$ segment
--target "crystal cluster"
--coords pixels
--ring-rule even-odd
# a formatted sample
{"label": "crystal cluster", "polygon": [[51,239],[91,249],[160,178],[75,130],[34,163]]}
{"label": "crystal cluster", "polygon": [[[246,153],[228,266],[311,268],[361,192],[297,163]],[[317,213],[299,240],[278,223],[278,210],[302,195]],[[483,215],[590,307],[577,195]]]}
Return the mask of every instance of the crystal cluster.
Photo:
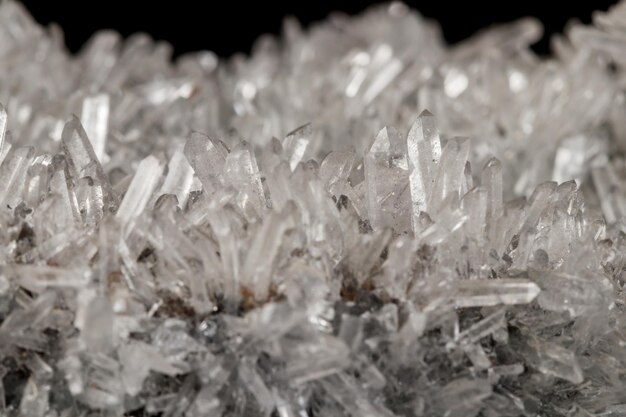
{"label": "crystal cluster", "polygon": [[170,46],[140,34],[124,41],[114,32],[99,32],[76,57],[67,53],[58,27],[40,28],[18,2],[4,0],[0,5],[0,189],[0,416],[38,417],[185,416],[336,417],[513,417],[517,416],[612,417],[626,416],[626,185],[626,2],[595,16],[592,26],[573,24],[553,41],[554,57],[537,57],[528,47],[541,36],[541,26],[530,18],[487,30],[456,46],[446,46],[436,25],[399,3],[376,7],[354,18],[336,14],[306,30],[288,18],[280,39],[261,37],[251,55],[222,60],[207,51],[172,59]]}

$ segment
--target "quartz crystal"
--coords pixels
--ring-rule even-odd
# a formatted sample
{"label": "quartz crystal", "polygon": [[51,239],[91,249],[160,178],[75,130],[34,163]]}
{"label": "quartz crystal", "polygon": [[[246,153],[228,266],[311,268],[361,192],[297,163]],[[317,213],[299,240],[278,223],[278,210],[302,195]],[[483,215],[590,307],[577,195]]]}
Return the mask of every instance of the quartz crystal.
{"label": "quartz crystal", "polygon": [[381,4],[356,16],[335,15],[307,29],[288,17],[280,38],[262,37],[249,55],[222,59],[207,51],[171,58],[171,46],[140,33],[125,40],[111,30],[97,33],[76,56],[68,54],[58,27],[41,28],[16,0],[3,0],[0,9],[0,416],[47,417],[213,416],[238,417],[438,417],[616,417],[626,415],[626,305],[626,2],[594,15],[591,25],[573,23],[553,40],[553,55],[539,58],[528,47],[541,37],[541,25],[531,18],[492,27],[456,45],[447,46],[437,25],[401,3]]}

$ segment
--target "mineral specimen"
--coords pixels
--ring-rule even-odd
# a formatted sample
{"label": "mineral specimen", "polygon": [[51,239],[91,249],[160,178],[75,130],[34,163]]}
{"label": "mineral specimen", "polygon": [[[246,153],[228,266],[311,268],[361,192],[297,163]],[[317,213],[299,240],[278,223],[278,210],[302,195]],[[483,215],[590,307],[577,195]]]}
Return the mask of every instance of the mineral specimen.
{"label": "mineral specimen", "polygon": [[0,3],[0,165],[0,416],[49,417],[141,416],[382,417],[626,416],[626,187],[626,2],[595,16],[593,25],[573,24],[553,41],[554,57],[537,57],[528,47],[541,36],[541,26],[531,18],[489,29],[456,46],[446,46],[436,25],[399,3],[378,6],[354,18],[336,14],[306,30],[287,18],[281,38],[261,37],[251,55],[223,60],[206,51],[171,59],[171,47],[141,34],[124,41],[114,32],[100,32],[75,56],[66,53],[60,29],[39,27],[18,2],[5,0]]}

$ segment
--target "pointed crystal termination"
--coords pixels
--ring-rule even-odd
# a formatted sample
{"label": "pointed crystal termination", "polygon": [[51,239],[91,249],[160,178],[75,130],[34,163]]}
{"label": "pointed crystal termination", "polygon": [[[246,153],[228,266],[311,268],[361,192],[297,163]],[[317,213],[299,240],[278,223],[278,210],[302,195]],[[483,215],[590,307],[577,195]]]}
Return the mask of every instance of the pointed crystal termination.
{"label": "pointed crystal termination", "polygon": [[464,173],[469,154],[469,140],[465,138],[456,138],[448,140],[442,152],[442,155],[437,174],[428,203],[429,212],[435,213],[441,209],[442,205],[447,198],[453,194],[460,195],[465,179]]}
{"label": "pointed crystal termination", "polygon": [[409,212],[410,208],[408,165],[406,154],[406,148],[395,129],[384,127],[378,134],[374,142],[364,158],[365,176],[367,187],[367,200],[371,226],[376,230],[392,226],[398,233],[407,230],[410,226]]}
{"label": "pointed crystal termination", "polygon": [[535,338],[528,341],[527,347],[522,351],[522,355],[525,357],[529,364],[544,374],[561,378],[576,384],[582,383],[584,379],[582,370],[573,352],[558,344],[547,342]]}
{"label": "pointed crystal termination", "polygon": [[242,141],[230,152],[226,159],[225,166],[225,173],[232,186],[239,191],[238,199],[245,213],[249,213],[249,206],[252,208],[257,216],[261,214],[267,206],[267,204],[256,159],[250,146],[247,141]]}
{"label": "pointed crystal termination", "polygon": [[72,228],[76,219],[72,210],[72,198],[68,190],[65,170],[61,168],[56,170],[52,176],[49,183],[49,189],[51,194],[56,196],[53,205],[48,208],[50,217],[54,221],[50,222],[46,221],[46,228],[52,228],[53,232],[51,234],[61,231],[66,231]]}
{"label": "pointed crystal termination", "polygon": [[458,230],[469,220],[469,216],[458,208],[457,210],[444,212],[439,216],[439,221],[436,222],[425,228],[425,229],[418,237],[423,243],[431,245],[438,244],[450,237],[450,235]]}
{"label": "pointed crystal termination", "polygon": [[145,208],[161,177],[163,167],[160,161],[154,156],[148,156],[140,162],[134,177],[120,205],[116,216],[122,225],[126,226],[134,218],[140,215]]}
{"label": "pointed crystal termination", "polygon": [[426,307],[426,310],[432,310],[442,305],[447,305],[451,304],[456,308],[478,307],[502,305],[506,305],[527,304],[533,301],[541,291],[539,287],[534,283],[525,279],[478,279],[474,280],[462,280],[453,282],[440,297],[435,297],[431,303]]}
{"label": "pointed crystal termination", "polygon": [[168,164],[168,173],[159,191],[159,195],[170,194],[176,195],[179,207],[184,208],[187,203],[193,182],[193,168],[192,168],[182,152],[176,151],[172,156]]}
{"label": "pointed crystal termination", "polygon": [[415,121],[408,134],[407,139],[407,143],[410,179],[410,186],[412,205],[412,221],[414,234],[418,235],[419,223],[418,219],[420,212],[427,211],[427,201],[433,185],[435,176],[441,157],[441,144],[435,118],[428,110],[424,110]]}
{"label": "pointed crystal termination", "polygon": [[0,166],[0,207],[8,207],[15,208],[21,201],[24,188],[27,177],[27,172],[34,155],[34,148],[30,147],[23,147],[16,149],[6,157]]}
{"label": "pointed crystal termination", "polygon": [[105,157],[105,150],[108,131],[109,107],[109,96],[106,94],[99,94],[85,98],[82,109],[81,118],[86,133],[92,145],[96,156],[99,161],[103,161]]}
{"label": "pointed crystal termination", "polygon": [[283,150],[288,158],[291,171],[295,170],[297,166],[302,160],[309,145],[313,132],[311,124],[308,123],[288,133],[283,141]]}
{"label": "pointed crystal termination", "polygon": [[343,195],[348,198],[358,215],[362,218],[367,218],[365,203],[361,195],[352,186],[349,178],[356,161],[356,153],[351,149],[349,150],[340,150],[331,152],[325,157],[320,166],[320,179],[325,183],[328,190],[335,198],[339,198]]}
{"label": "pointed crystal termination", "polygon": [[222,142],[211,138],[199,132],[193,132],[187,141],[184,148],[184,153],[189,163],[202,184],[206,194],[216,191],[221,183],[225,161],[228,154],[228,150]]}
{"label": "pointed crystal termination", "polygon": [[117,209],[117,199],[113,192],[108,179],[79,120],[74,114],[66,124],[62,133],[62,149],[66,157],[68,173],[68,186],[72,194],[77,186],[80,179],[88,179],[94,188],[94,192],[86,194],[98,197],[90,201],[77,201],[79,212],[83,205],[87,204],[95,208],[98,212],[113,211]]}

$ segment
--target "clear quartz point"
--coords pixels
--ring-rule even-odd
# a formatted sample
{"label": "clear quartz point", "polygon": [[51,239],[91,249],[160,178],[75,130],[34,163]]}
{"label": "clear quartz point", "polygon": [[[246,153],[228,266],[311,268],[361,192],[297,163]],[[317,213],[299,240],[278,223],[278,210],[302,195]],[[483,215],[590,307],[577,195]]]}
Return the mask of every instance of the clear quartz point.
{"label": "clear quartz point", "polygon": [[486,225],[491,238],[495,232],[497,221],[503,214],[503,190],[502,167],[500,161],[495,158],[490,158],[484,166],[481,175],[481,184],[487,191],[487,202]]}
{"label": "clear quartz point", "polygon": [[[72,116],[63,129],[61,145],[66,158],[67,168],[67,182],[69,190],[75,197],[76,210],[80,213],[86,210],[95,212],[98,218],[102,217],[104,211],[114,211],[117,207],[117,201],[107,177],[79,120],[76,116]],[[86,205],[90,209],[85,209]]]}
{"label": "clear quartz point", "polygon": [[99,161],[104,161],[107,136],[108,136],[108,130],[110,102],[109,96],[105,94],[99,94],[85,98],[82,109],[81,118],[85,131],[92,145],[96,156]]}
{"label": "clear quartz point", "polygon": [[584,380],[584,376],[580,366],[573,352],[559,345],[543,342],[537,339],[533,339],[529,341],[528,346],[523,354],[528,361],[530,365],[538,369],[541,373],[561,378],[576,384],[580,383]]}
{"label": "clear quartz point", "polygon": [[167,166],[168,172],[158,193],[160,195],[171,194],[176,195],[179,207],[183,209],[186,205],[193,185],[193,170],[182,152],[176,151],[172,156]]}
{"label": "clear quartz point", "polygon": [[228,151],[224,144],[218,140],[215,140],[201,133],[194,132],[187,141],[184,148],[184,153],[188,160],[196,175],[200,180],[207,194],[217,189],[220,185],[225,162]]}
{"label": "clear quartz point", "polygon": [[431,309],[442,303],[450,303],[456,308],[476,307],[504,305],[527,304],[534,300],[541,291],[539,287],[533,282],[523,279],[499,279],[493,280],[479,279],[477,280],[468,280],[458,281],[450,285],[449,289],[432,303],[427,309]]}
{"label": "clear quartz point", "polygon": [[132,219],[140,215],[145,208],[160,179],[163,168],[161,163],[156,157],[148,156],[138,164],[137,170],[119,207],[116,216],[123,225],[127,225]]}
{"label": "clear quartz point", "polygon": [[0,204],[4,207],[15,208],[22,200],[21,196],[24,190],[28,169],[34,155],[35,150],[31,147],[16,148],[6,157],[0,166]]}
{"label": "clear quartz point", "polygon": [[472,344],[477,342],[504,326],[506,322],[505,317],[505,312],[502,310],[498,310],[460,333],[456,338],[456,343],[463,344]]}
{"label": "clear quartz point", "polygon": [[311,124],[309,123],[298,128],[287,134],[282,144],[283,149],[288,159],[290,168],[293,172],[295,170],[298,164],[302,161],[310,142],[313,131]]}
{"label": "clear quartz point", "polygon": [[414,233],[417,234],[416,227],[420,224],[418,219],[420,212],[427,211],[427,201],[433,186],[437,170],[441,157],[441,144],[435,118],[428,110],[424,110],[413,124],[407,136],[408,159],[409,163],[413,226]]}
{"label": "clear quartz point", "polygon": [[225,164],[225,174],[229,179],[233,187],[239,189],[239,194],[238,199],[245,213],[251,210],[258,216],[263,212],[267,205],[259,171],[254,153],[247,141],[243,141],[233,148],[226,159]]}
{"label": "clear quartz point", "polygon": [[383,128],[376,137],[364,159],[365,179],[367,186],[367,197],[371,224],[374,229],[380,229],[386,227],[392,227],[398,230],[406,230],[408,220],[410,197],[408,175],[408,163],[406,153],[406,147],[395,129],[391,128]]}
{"label": "clear quartz point", "polygon": [[443,202],[452,195],[460,196],[461,190],[463,188],[465,179],[464,172],[465,167],[469,154],[469,139],[450,139],[444,147],[439,165],[437,174],[433,184],[428,205],[431,209],[431,212],[435,212],[440,209]]}

